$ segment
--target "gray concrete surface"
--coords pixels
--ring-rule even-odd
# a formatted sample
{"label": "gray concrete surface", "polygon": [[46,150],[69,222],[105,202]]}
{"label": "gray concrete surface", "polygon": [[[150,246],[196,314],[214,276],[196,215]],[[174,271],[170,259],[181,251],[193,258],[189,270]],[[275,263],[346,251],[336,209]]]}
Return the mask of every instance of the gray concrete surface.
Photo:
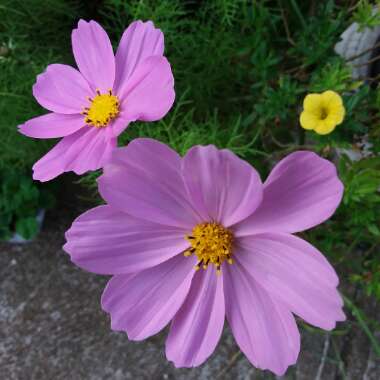
{"label": "gray concrete surface", "polygon": [[[227,326],[217,350],[205,364],[196,369],[175,369],[164,357],[164,344],[166,331],[143,342],[129,342],[125,334],[111,332],[108,317],[100,308],[99,299],[107,278],[86,273],[72,265],[62,250],[63,234],[73,220],[73,215],[63,211],[60,216],[48,215],[43,231],[35,242],[27,245],[12,245],[0,242],[0,380],[91,379],[95,380],[114,379],[276,379],[269,372],[256,370],[239,351]],[[344,335],[332,335],[319,331],[302,328],[302,348],[298,364],[287,372],[285,379],[304,380],[326,380],[351,379],[380,380],[380,359],[376,357],[367,337],[351,317],[351,321],[339,326],[340,331],[347,330]],[[374,316],[379,315],[379,306],[360,296],[359,302]]]}

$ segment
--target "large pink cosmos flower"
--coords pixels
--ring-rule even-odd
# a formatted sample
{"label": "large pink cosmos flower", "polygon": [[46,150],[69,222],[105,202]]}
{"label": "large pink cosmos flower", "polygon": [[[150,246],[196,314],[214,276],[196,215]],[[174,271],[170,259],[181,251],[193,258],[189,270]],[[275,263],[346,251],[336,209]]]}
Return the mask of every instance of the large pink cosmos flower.
{"label": "large pink cosmos flower", "polygon": [[150,139],[136,139],[125,148],[116,149],[99,182],[99,191],[108,204],[90,210],[79,217],[66,234],[67,242],[64,247],[75,264],[91,272],[113,275],[102,296],[102,308],[111,315],[111,329],[125,331],[131,340],[141,340],[159,332],[171,321],[170,331],[166,343],[166,356],[178,367],[190,367],[202,364],[214,350],[221,335],[226,315],[236,341],[249,360],[257,367],[283,375],[288,366],[295,363],[299,352],[300,336],[292,312],[309,323],[327,330],[333,329],[338,321],[343,321],[342,300],[337,290],[338,278],[333,268],[316,248],[293,234],[320,224],[332,215],[342,199],[343,187],[332,164],[311,152],[301,151],[291,154],[276,165],[263,185],[256,170],[228,150],[218,150],[214,146],[192,147],[183,159],[166,145]]}
{"label": "large pink cosmos flower", "polygon": [[173,87],[174,81],[169,63],[163,55],[164,39],[162,32],[149,21],[144,23],[140,21],[133,22],[124,32],[115,56],[109,39],[103,28],[94,21],[87,22],[80,20],[77,28],[72,31],[72,45],[74,55],[79,71],[70,66],[59,64],[49,65],[44,73],[39,75],[33,89],[34,96],[41,106],[53,112],[30,120],[19,127],[20,132],[28,136],[38,138],[49,138],[64,137],[53,149],[35,164],[33,178],[42,181],[47,181],[67,171],[73,171],[78,174],[101,168],[109,158],[117,142],[117,137],[133,120],[154,121],[163,117],[171,107],[175,96]]}

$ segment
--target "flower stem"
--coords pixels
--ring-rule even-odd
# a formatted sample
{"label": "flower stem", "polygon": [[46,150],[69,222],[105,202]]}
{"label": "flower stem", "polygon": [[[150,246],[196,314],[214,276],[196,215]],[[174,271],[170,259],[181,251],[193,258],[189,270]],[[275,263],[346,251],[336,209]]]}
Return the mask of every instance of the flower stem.
{"label": "flower stem", "polygon": [[301,146],[305,145],[305,130],[302,128],[300,128],[299,131],[299,145]]}

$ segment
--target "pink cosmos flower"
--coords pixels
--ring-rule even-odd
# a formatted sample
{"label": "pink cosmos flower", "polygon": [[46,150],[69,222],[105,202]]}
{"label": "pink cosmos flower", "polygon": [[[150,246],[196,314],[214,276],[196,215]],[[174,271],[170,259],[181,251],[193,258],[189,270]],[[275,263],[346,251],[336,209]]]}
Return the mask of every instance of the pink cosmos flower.
{"label": "pink cosmos flower", "polygon": [[108,36],[102,27],[94,21],[87,22],[80,19],[77,28],[72,31],[72,42],[73,52],[79,71],[68,65],[56,64],[49,65],[44,73],[39,75],[33,89],[34,96],[41,106],[53,112],[33,119],[18,127],[21,133],[34,138],[63,138],[56,146],[33,166],[33,179],[47,181],[54,178],[64,172],[73,171],[78,174],[101,168],[109,158],[113,149],[116,145],[118,135],[132,122],[137,120],[154,121],[163,117],[171,107],[175,99],[174,82],[169,62],[163,57],[164,45],[163,33],[150,22],[135,21],[124,32],[115,56]]}
{"label": "pink cosmos flower", "polygon": [[131,340],[141,340],[159,332],[171,321],[170,331],[166,343],[166,356],[178,367],[193,367],[201,364],[212,354],[220,338],[226,317],[238,344],[252,364],[280,375],[298,359],[300,337],[293,313],[313,325],[328,330],[334,329],[336,322],[345,320],[342,300],[337,290],[338,278],[333,268],[316,248],[293,234],[320,224],[331,216],[341,201],[343,189],[333,164],[311,152],[301,151],[291,154],[276,165],[264,184],[255,169],[228,150],[219,150],[212,146],[195,146],[183,158],[163,144],[151,139],[136,139],[124,148],[116,149],[99,182],[99,190],[107,204],[88,211],[76,219],[66,235],[67,242],[64,247],[75,264],[94,273],[113,275],[102,296],[102,308],[111,315],[111,329],[126,332]]}

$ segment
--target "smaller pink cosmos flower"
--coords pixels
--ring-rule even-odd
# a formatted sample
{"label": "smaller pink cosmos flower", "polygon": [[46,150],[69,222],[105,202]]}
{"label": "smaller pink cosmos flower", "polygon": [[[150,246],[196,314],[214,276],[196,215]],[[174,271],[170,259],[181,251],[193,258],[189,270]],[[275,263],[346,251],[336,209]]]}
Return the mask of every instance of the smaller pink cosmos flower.
{"label": "smaller pink cosmos flower", "polygon": [[194,146],[183,158],[165,145],[151,139],[135,139],[127,147],[116,149],[99,182],[99,191],[108,204],[97,207],[80,216],[66,234],[67,242],[64,248],[78,266],[92,272],[113,275],[102,296],[102,308],[111,315],[112,330],[125,331],[131,340],[141,340],[159,332],[171,321],[170,331],[166,343],[166,356],[178,367],[191,367],[200,365],[212,354],[220,338],[226,316],[237,343],[254,366],[282,375],[298,358],[300,337],[293,313],[315,326],[329,330],[345,318],[342,308],[342,299],[337,291],[338,279],[334,269],[316,248],[293,234],[320,224],[332,215],[342,199],[343,187],[332,164],[311,152],[301,151],[291,154],[276,165],[263,185],[256,170],[228,150],[218,150],[213,146]]}
{"label": "smaller pink cosmos flower", "polygon": [[164,47],[163,33],[150,22],[135,21],[124,32],[115,56],[108,36],[102,27],[94,21],[87,22],[80,19],[77,28],[72,31],[72,45],[74,55],[79,71],[68,65],[56,64],[49,65],[44,73],[39,75],[33,89],[34,98],[45,108],[53,112],[30,120],[18,127],[21,133],[34,138],[63,138],[56,146],[33,166],[33,178],[42,181],[49,181],[64,172],[73,171],[78,174],[101,168],[109,158],[112,150],[117,144],[117,137],[130,123],[137,120],[154,121],[163,117],[171,107],[175,98],[173,77],[169,63],[163,55]]}

